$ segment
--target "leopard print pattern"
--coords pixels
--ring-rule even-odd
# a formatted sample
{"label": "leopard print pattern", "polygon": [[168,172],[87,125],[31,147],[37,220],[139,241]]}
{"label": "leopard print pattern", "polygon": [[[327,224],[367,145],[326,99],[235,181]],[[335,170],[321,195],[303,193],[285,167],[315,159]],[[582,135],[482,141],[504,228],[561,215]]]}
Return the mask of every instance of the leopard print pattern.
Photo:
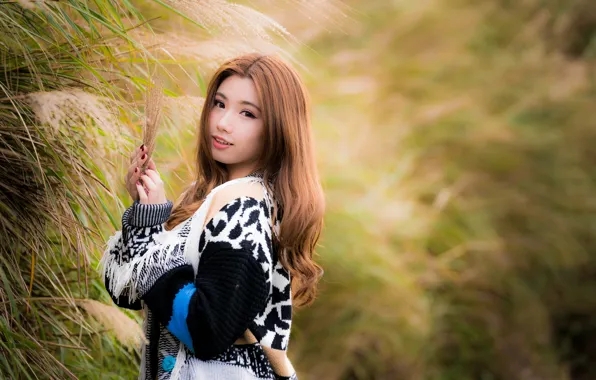
{"label": "leopard print pattern", "polygon": [[233,248],[243,248],[253,253],[253,257],[262,267],[266,274],[269,295],[265,309],[259,313],[249,328],[254,335],[261,344],[275,349],[286,350],[290,333],[292,314],[290,276],[287,270],[281,265],[272,247],[272,232],[271,217],[273,210],[271,199],[267,193],[261,201],[247,196],[237,198],[223,207],[207,224],[200,238],[199,247],[200,255],[204,250],[207,242],[225,242]]}

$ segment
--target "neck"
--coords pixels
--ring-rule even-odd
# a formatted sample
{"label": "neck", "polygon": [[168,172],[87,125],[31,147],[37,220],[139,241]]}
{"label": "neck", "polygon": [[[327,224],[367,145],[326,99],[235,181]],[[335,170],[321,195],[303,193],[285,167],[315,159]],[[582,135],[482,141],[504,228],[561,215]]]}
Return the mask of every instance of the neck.
{"label": "neck", "polygon": [[235,179],[242,178],[254,173],[256,169],[254,166],[237,167],[228,165],[227,167],[228,175],[228,179],[226,180],[230,181]]}

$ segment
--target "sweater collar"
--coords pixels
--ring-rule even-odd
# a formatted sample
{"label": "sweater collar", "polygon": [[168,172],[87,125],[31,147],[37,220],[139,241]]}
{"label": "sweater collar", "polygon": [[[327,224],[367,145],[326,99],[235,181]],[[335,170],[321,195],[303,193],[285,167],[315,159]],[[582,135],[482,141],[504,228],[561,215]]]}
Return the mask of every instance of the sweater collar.
{"label": "sweater collar", "polygon": [[245,176],[248,177],[253,177],[260,178],[264,178],[264,172],[261,170],[256,170]]}

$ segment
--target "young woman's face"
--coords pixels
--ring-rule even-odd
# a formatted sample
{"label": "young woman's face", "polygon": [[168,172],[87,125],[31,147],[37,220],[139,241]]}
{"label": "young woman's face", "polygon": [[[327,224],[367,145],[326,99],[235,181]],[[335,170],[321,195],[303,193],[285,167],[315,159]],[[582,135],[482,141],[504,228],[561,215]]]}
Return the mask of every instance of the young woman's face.
{"label": "young woman's face", "polygon": [[213,157],[216,161],[226,164],[228,171],[242,171],[245,176],[253,170],[264,145],[264,124],[256,90],[252,79],[241,77],[237,75],[232,75],[224,80],[217,89],[214,102],[211,106],[209,121],[210,144]]}

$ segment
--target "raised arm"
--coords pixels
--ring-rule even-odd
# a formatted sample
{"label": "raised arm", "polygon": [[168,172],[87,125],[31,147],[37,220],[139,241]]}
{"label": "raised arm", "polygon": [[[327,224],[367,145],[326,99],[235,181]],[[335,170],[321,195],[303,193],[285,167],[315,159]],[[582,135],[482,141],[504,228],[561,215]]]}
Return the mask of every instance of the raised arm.
{"label": "raised arm", "polygon": [[157,204],[139,204],[140,195],[136,184],[140,178],[147,176],[139,168],[147,164],[148,173],[156,169],[156,165],[148,156],[146,147],[142,144],[138,149],[134,149],[130,154],[130,163],[124,180],[126,188],[134,202],[122,215],[122,229],[114,233],[109,239],[100,263],[104,284],[114,302],[121,307],[137,310],[141,308],[141,303],[134,291],[134,287],[131,283],[133,269],[142,261],[147,248],[152,242],[152,237],[163,231],[163,224],[170,215],[173,203],[167,200],[162,190],[162,201]]}
{"label": "raised arm", "polygon": [[172,201],[162,204],[141,204],[136,200],[122,215],[122,229],[116,232],[109,240],[100,263],[105,286],[113,301],[120,307],[136,310],[141,310],[141,301],[132,291],[131,274],[135,265],[139,263],[142,259],[155,234],[161,233],[164,229],[163,224],[170,215],[173,205]]}

